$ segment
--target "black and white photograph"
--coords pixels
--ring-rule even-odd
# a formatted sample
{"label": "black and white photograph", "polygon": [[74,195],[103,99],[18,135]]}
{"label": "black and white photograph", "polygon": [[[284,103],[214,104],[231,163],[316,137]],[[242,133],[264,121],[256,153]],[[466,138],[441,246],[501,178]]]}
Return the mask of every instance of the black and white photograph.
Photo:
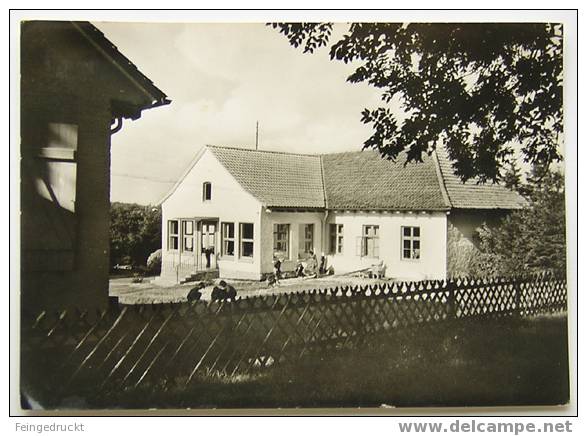
{"label": "black and white photograph", "polygon": [[286,13],[266,20],[205,20],[194,12],[183,20],[112,20],[22,19],[17,22],[18,53],[13,53],[18,73],[19,142],[10,146],[18,158],[19,223],[18,281],[11,286],[10,297],[18,301],[19,363],[19,407],[25,411],[281,409],[389,409],[540,406],[549,411],[565,409],[573,397],[569,302],[575,289],[567,283],[576,260],[568,249],[570,237],[568,180],[577,146],[568,134],[567,57],[576,57],[574,36],[555,12],[501,17],[478,11],[476,20],[459,20],[458,14],[437,10],[428,21],[389,11],[378,19],[291,20]]}

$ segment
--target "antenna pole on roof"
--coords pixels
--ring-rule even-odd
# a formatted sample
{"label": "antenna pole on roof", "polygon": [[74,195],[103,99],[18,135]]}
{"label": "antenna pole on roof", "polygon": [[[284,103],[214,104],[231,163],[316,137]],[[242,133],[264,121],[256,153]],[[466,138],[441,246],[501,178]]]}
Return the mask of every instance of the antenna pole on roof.
{"label": "antenna pole on roof", "polygon": [[259,127],[259,123],[257,120],[256,125],[256,137],[255,146],[255,150],[258,150],[258,137]]}

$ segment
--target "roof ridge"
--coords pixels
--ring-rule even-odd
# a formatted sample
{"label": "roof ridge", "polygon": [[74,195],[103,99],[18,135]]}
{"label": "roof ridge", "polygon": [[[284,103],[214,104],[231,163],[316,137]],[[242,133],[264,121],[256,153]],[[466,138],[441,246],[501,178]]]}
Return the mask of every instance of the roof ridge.
{"label": "roof ridge", "polygon": [[331,156],[345,154],[358,154],[367,152],[376,153],[377,150],[364,149],[348,151],[344,151],[325,153],[306,153],[290,152],[275,150],[264,150],[234,146],[219,145],[213,144],[205,144],[206,147],[215,148],[235,150],[242,151],[255,152],[268,153],[288,155],[301,156],[314,157]]}
{"label": "roof ridge", "polygon": [[288,152],[283,151],[271,150],[260,150],[256,149],[239,147],[235,146],[227,146],[210,144],[206,144],[205,146],[211,148],[227,149],[243,151],[263,153],[267,153],[278,154],[299,156],[310,157],[319,157],[323,154],[316,154]]}
{"label": "roof ridge", "polygon": [[435,149],[431,154],[432,159],[434,163],[435,170],[437,174],[438,180],[443,198],[447,204],[447,206],[451,208],[453,207],[452,202],[450,196],[446,187],[446,183],[444,174],[442,170],[442,166],[440,164],[437,150]]}
{"label": "roof ridge", "polygon": [[324,208],[327,209],[328,207],[328,199],[326,185],[324,172],[323,159],[323,155],[320,155],[319,161],[320,163],[321,180],[322,184],[322,188],[324,203]]}

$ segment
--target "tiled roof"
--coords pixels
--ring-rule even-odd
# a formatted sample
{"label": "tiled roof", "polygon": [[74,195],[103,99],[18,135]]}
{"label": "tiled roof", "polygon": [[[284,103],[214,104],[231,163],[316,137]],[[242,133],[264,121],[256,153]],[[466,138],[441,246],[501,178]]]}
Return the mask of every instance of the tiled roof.
{"label": "tiled roof", "polygon": [[365,151],[359,152],[352,152],[323,155],[324,175],[328,208],[333,209],[385,209],[408,210],[449,210],[449,205],[443,197],[435,165],[431,157],[425,156],[422,163],[406,163],[406,154],[400,154],[395,162],[382,158],[378,151]]}
{"label": "tiled roof", "polygon": [[463,183],[459,177],[453,171],[451,162],[445,150],[440,147],[436,153],[445,188],[453,208],[466,209],[519,209],[527,206],[527,201],[519,194],[501,185],[491,183],[479,184],[473,179]]}
{"label": "tiled roof", "polygon": [[406,163],[405,154],[400,154],[395,162],[382,158],[377,151],[364,151],[316,155],[288,153],[215,146],[207,146],[244,189],[248,191],[267,207],[369,210],[448,210],[452,208],[467,209],[517,209],[525,206],[526,202],[520,195],[501,186],[492,184],[478,185],[473,180],[463,184],[453,171],[450,162],[442,150],[431,156],[424,155],[421,163]]}
{"label": "tiled roof", "polygon": [[243,187],[268,207],[324,208],[324,195],[320,157],[319,155],[309,155],[252,150],[226,147],[208,146],[221,163],[235,178]]}

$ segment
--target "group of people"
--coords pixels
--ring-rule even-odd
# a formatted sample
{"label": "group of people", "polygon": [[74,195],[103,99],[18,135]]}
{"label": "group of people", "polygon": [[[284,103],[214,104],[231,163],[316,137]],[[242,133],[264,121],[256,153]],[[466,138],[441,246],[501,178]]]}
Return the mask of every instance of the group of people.
{"label": "group of people", "polygon": [[[211,301],[231,301],[231,302],[236,300],[237,292],[234,287],[223,280],[219,280],[221,281],[212,289],[211,296]],[[205,282],[200,282],[194,287],[190,290],[187,296],[188,302],[196,301],[200,300],[202,296],[202,292],[200,290],[210,285],[209,283]]]}
{"label": "group of people", "polygon": [[[294,272],[296,277],[306,277],[310,278],[317,277],[319,273],[321,274],[325,273],[326,260],[324,256],[321,257],[320,265],[318,264],[318,260],[316,255],[313,251],[309,251],[309,256],[305,261],[305,265],[303,262],[299,262],[296,267]],[[273,267],[273,275],[269,277],[268,281],[269,285],[275,286],[280,284],[280,280],[282,276],[281,266],[282,268],[282,262],[279,258],[275,257]]]}
{"label": "group of people", "polygon": [[[295,269],[295,277],[306,277],[310,278],[317,277],[319,273],[323,275],[326,271],[326,260],[324,256],[321,257],[320,266],[316,255],[313,251],[309,251],[309,257],[305,260],[305,264],[299,261]],[[211,301],[236,301],[237,292],[235,288],[223,280],[220,280],[216,286],[212,289],[211,296]],[[271,286],[278,286],[282,277],[282,261],[275,256],[273,266],[273,274],[268,277],[268,284]],[[201,300],[202,295],[202,289],[213,284],[210,282],[201,282],[191,289],[187,296],[189,302]]]}

